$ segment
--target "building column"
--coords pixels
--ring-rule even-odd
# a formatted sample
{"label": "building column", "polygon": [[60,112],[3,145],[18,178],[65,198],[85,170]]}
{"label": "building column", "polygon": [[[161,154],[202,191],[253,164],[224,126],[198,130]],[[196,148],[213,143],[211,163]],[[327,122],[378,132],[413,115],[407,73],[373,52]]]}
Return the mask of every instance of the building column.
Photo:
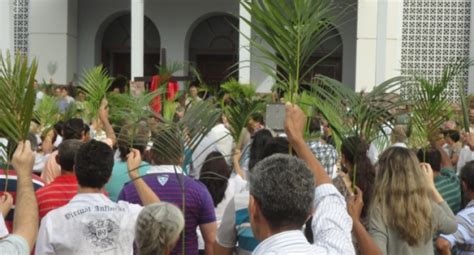
{"label": "building column", "polygon": [[[469,53],[469,58],[470,60],[474,60],[474,4],[471,4],[470,17],[470,34]],[[474,65],[469,66],[468,83],[468,94],[474,93]]]}
{"label": "building column", "polygon": [[131,0],[131,80],[135,80],[135,77],[143,77],[144,67],[144,0]]}
{"label": "building column", "polygon": [[239,39],[239,82],[243,84],[250,84],[251,69],[251,65],[250,61],[251,59],[251,54],[250,50],[251,44],[249,38],[251,38],[251,28],[242,18],[249,20],[251,20],[251,15],[240,3],[239,8],[239,13],[240,17],[239,22],[239,28],[240,32]]}
{"label": "building column", "polygon": [[0,35],[1,33],[0,40],[0,52],[4,54],[7,49],[13,54],[14,53],[13,36],[13,27],[12,20],[13,22],[12,8],[12,4],[10,0],[0,0]]}

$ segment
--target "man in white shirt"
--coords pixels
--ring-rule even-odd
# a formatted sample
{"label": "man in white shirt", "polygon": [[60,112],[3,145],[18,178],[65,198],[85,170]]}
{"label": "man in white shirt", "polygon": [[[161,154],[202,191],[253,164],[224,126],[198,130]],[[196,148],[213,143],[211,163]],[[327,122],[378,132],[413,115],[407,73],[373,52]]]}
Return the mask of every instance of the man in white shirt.
{"label": "man in white shirt", "polygon": [[[276,155],[263,160],[256,165],[249,179],[250,192],[249,213],[253,232],[256,238],[262,241],[252,253],[256,255],[273,254],[355,254],[351,238],[352,221],[346,210],[346,203],[344,199],[332,184],[330,178],[304,141],[303,135],[306,117],[299,107],[287,104],[286,109],[285,130],[291,145],[298,155],[303,161],[290,156]],[[314,245],[309,244],[301,230],[302,226],[312,213],[314,208],[315,212],[312,223],[312,228],[314,236]]]}
{"label": "man in white shirt", "polygon": [[470,161],[474,160],[474,133],[466,133],[468,134],[463,135],[464,141],[466,145],[462,148],[459,154],[459,158],[457,164],[457,171],[458,175],[460,174],[460,170]]}
{"label": "man in white shirt", "polygon": [[232,147],[234,142],[229,130],[224,126],[222,119],[221,121],[214,126],[209,132],[201,141],[193,153],[192,158],[192,168],[189,174],[196,179],[199,179],[202,166],[205,162],[206,157],[212,152],[216,151],[221,153],[224,157],[230,166],[232,155]]}
{"label": "man in white shirt", "polygon": [[[35,252],[37,254],[132,254],[133,250],[134,231],[137,217],[141,210],[142,206],[123,202],[114,203],[104,195],[104,187],[111,175],[114,162],[114,152],[107,144],[93,140],[81,146],[77,154],[74,169],[79,185],[78,193],[67,205],[51,211],[42,219]],[[144,205],[159,202],[159,198],[139,176],[137,170],[141,162],[141,156],[138,150],[133,149],[128,156],[127,164],[130,177],[134,184]]]}

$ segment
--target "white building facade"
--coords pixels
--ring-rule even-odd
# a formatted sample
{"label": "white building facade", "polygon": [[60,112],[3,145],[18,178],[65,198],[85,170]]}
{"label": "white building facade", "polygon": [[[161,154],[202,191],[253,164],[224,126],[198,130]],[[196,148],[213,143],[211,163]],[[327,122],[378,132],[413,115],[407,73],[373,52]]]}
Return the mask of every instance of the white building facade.
{"label": "white building facade", "polygon": [[[261,71],[257,64],[245,62],[253,58],[248,51],[248,41],[236,31],[235,27],[250,35],[251,31],[243,22],[239,22],[239,17],[248,15],[239,5],[239,0],[0,0],[0,50],[21,51],[39,60],[38,81],[53,79],[57,84],[66,84],[71,81],[77,82],[83,70],[99,64],[106,66],[112,75],[122,75],[131,78],[156,74],[156,65],[164,62],[193,63],[208,80],[218,82],[228,75],[228,68],[240,62],[240,70],[235,74],[242,82],[254,84],[262,92],[269,91],[273,81]],[[334,0],[350,7],[347,17],[335,26],[339,35],[332,44],[342,46],[317,68],[317,72],[336,78],[355,90],[369,90],[378,84],[394,76],[416,72],[431,77],[436,77],[445,64],[458,57],[474,57],[473,17],[471,0]],[[474,81],[474,69],[470,68],[463,77],[466,81]],[[314,54],[316,58],[328,52],[333,49],[323,49]],[[187,76],[189,70],[184,70],[180,75]],[[474,92],[474,86],[468,86],[470,92]]]}

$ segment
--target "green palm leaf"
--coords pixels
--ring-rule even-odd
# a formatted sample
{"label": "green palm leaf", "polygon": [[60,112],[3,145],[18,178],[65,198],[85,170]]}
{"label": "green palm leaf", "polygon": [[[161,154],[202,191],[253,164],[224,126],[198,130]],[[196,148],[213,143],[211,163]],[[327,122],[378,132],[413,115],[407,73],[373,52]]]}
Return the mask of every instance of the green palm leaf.
{"label": "green palm leaf", "polygon": [[92,68],[84,73],[80,85],[81,89],[86,93],[88,104],[89,102],[89,110],[90,118],[93,119],[97,117],[98,110],[100,107],[102,101],[106,96],[109,89],[113,81],[113,79],[108,75],[106,70],[104,69],[102,65]]}
{"label": "green palm leaf", "polygon": [[[37,69],[37,63],[35,59],[30,63],[26,55],[16,54],[12,63],[12,57],[8,51],[5,57],[0,53],[0,93],[3,97],[0,101],[0,133],[9,140],[12,146],[21,140],[25,140],[29,131],[30,124],[33,117],[33,112],[35,101],[35,90],[33,84]],[[11,155],[12,151],[7,152]]]}
{"label": "green palm leaf", "polygon": [[[257,61],[262,65],[262,69],[276,80],[276,86],[288,93],[289,101],[294,103],[299,86],[305,77],[323,58],[305,70],[305,66],[316,49],[329,39],[328,35],[336,28],[334,26],[341,17],[345,15],[347,8],[341,8],[330,0],[313,1],[309,0],[257,0],[251,1],[241,0],[241,6],[250,14],[251,19],[240,17],[251,28],[256,38],[251,38],[243,34],[251,42],[251,46],[257,50],[251,52],[264,61]],[[264,62],[275,63],[282,70],[277,72],[270,66]]]}
{"label": "green palm leaf", "polygon": [[47,95],[44,95],[35,109],[34,114],[35,119],[39,122],[42,135],[44,135],[59,121],[60,117],[59,100],[55,97]]}

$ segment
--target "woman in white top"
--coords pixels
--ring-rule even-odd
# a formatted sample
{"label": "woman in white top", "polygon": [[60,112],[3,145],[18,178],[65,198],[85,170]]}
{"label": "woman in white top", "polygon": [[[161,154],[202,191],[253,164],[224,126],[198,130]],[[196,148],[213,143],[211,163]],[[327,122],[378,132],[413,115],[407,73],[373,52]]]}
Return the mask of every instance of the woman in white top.
{"label": "woman in white top", "polygon": [[[218,228],[221,223],[225,208],[235,195],[245,190],[247,183],[239,174],[231,175],[232,171],[226,161],[224,156],[219,152],[211,152],[206,158],[202,168],[199,180],[206,186],[213,200]],[[199,244],[200,249],[204,249],[202,237],[198,230]]]}

